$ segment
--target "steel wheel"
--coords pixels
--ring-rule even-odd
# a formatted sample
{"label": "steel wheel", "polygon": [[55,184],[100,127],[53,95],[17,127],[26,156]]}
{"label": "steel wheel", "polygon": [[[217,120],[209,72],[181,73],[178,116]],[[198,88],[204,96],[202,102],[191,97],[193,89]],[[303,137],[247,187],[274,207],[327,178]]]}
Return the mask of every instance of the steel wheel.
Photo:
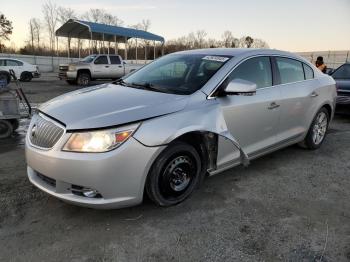
{"label": "steel wheel", "polygon": [[313,128],[313,132],[312,136],[313,142],[317,145],[319,145],[323,140],[325,136],[327,130],[328,122],[328,118],[325,112],[320,112],[317,116]]}
{"label": "steel wheel", "polygon": [[148,175],[145,187],[147,194],[152,201],[161,206],[168,206],[175,205],[183,201],[188,197],[189,197],[194,190],[199,184],[202,178],[206,174],[206,169],[201,160],[200,156],[197,151],[193,146],[183,142],[177,141],[169,145],[158,157],[154,162]]}
{"label": "steel wheel", "polygon": [[168,164],[165,168],[163,173],[159,180],[159,184],[161,193],[164,198],[169,199],[175,198],[180,195],[189,187],[197,173],[197,169],[196,165],[194,161],[190,156],[186,155],[180,155],[173,158]]}

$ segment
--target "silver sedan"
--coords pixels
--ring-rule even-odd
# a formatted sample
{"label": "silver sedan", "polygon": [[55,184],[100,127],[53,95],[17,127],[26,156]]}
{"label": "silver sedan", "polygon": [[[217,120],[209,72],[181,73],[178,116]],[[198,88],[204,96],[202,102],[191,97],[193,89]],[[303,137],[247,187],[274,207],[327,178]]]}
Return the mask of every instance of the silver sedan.
{"label": "silver sedan", "polygon": [[41,106],[38,113],[32,119],[26,138],[26,155],[29,180],[40,189],[66,202],[96,208],[118,208],[141,203],[145,192],[157,205],[166,206],[177,204],[189,197],[207,175],[213,175],[240,164],[248,165],[251,160],[281,148],[297,143],[305,148],[313,150],[319,148],[324,141],[329,124],[334,114],[336,91],[334,80],[316,69],[312,64],[300,57],[291,53],[273,50],[249,49],[208,49],[179,52],[162,57],[128,76],[115,82],[86,88],[60,96]]}

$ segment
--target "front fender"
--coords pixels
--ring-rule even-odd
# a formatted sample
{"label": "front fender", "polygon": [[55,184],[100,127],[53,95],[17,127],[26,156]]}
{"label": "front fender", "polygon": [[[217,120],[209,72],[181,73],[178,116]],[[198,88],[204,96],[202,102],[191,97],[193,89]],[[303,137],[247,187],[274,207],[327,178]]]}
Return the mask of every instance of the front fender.
{"label": "front fender", "polygon": [[184,134],[192,132],[209,132],[214,133],[227,139],[240,151],[241,162],[245,165],[249,164],[248,156],[244,152],[239,144],[239,143],[229,131],[226,124],[220,105],[216,101],[206,102],[202,107],[184,110],[171,114],[148,120],[143,123],[134,135],[134,138],[146,146],[159,146],[168,144]]}

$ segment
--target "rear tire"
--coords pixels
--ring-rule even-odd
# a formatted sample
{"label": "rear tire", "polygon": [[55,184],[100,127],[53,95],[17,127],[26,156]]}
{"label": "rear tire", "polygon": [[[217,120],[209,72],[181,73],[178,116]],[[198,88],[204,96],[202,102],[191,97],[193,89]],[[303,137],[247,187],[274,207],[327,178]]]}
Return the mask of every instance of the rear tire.
{"label": "rear tire", "polygon": [[194,190],[199,184],[201,180],[201,177],[205,175],[205,169],[202,164],[200,156],[194,147],[184,142],[176,142],[169,145],[157,158],[154,162],[148,175],[146,183],[146,192],[150,199],[156,204],[160,206],[169,206],[178,204],[191,195]]}
{"label": "rear tire", "polygon": [[312,150],[318,149],[321,146],[325,139],[327,132],[329,124],[330,117],[327,109],[323,107],[319,110],[314,118],[306,136],[304,140],[304,141],[299,144],[301,147],[306,148]]}
{"label": "rear tire", "polygon": [[0,139],[2,139],[10,137],[12,135],[13,131],[14,130],[12,125],[10,121],[6,120],[1,120],[0,118]]}
{"label": "rear tire", "polygon": [[20,80],[23,82],[30,82],[32,79],[33,78],[32,73],[28,72],[25,71],[24,73],[23,71],[20,77]]}
{"label": "rear tire", "polygon": [[80,72],[77,78],[77,84],[80,86],[85,86],[89,85],[91,78],[90,79],[90,74],[85,72],[81,72],[81,74]]}

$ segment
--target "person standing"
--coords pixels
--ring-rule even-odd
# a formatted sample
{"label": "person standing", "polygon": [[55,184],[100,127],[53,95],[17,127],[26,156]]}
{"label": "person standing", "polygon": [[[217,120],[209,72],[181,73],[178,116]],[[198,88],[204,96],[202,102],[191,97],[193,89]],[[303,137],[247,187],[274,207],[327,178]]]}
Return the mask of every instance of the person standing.
{"label": "person standing", "polygon": [[318,56],[316,61],[315,64],[318,69],[324,73],[326,73],[327,66],[326,65],[323,60],[323,57],[322,56]]}

